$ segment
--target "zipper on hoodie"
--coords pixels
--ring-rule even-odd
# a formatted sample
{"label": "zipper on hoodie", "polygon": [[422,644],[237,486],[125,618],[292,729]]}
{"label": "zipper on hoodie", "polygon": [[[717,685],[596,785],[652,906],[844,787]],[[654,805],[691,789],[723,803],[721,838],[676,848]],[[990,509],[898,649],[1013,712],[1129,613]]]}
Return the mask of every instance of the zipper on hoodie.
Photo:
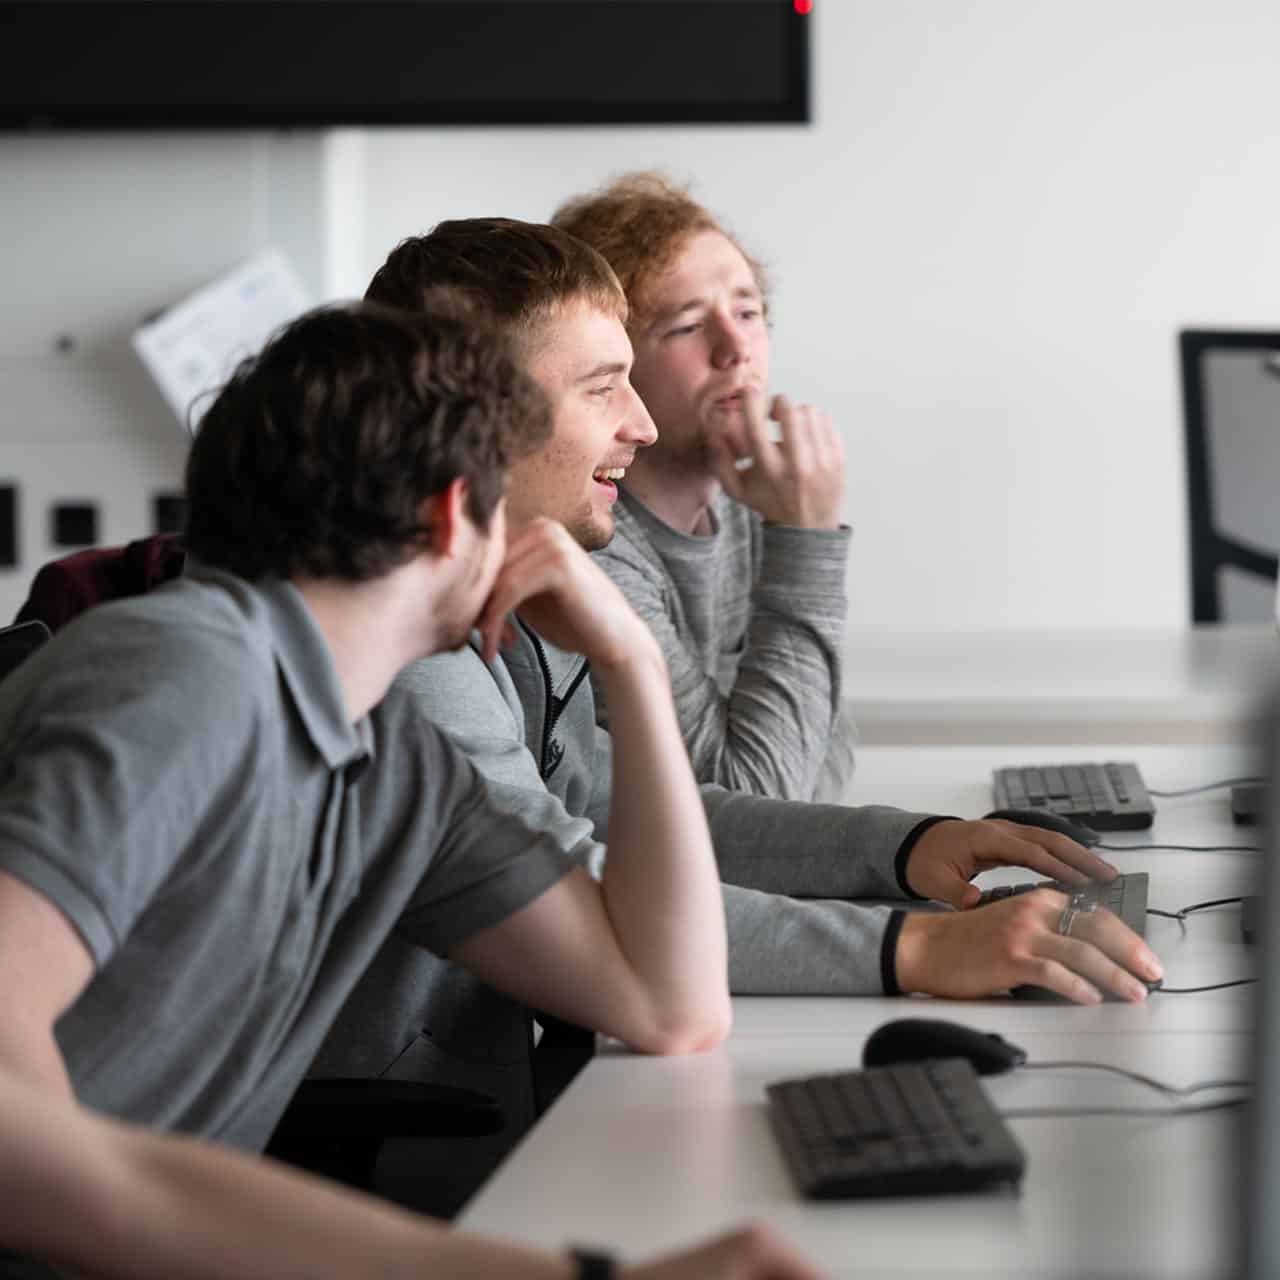
{"label": "zipper on hoodie", "polygon": [[520,626],[533,644],[543,678],[546,702],[539,762],[540,773],[545,781],[552,775],[563,757],[563,748],[558,752],[553,751],[552,735],[557,722],[588,672],[590,667],[585,659],[562,699],[554,695],[552,678],[545,650],[539,636],[521,620]]}

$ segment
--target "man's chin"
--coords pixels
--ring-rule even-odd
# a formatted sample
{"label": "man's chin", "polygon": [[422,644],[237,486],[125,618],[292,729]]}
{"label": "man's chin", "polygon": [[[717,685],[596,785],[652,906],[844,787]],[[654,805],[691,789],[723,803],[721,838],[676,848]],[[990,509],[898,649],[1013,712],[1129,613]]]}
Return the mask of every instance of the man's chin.
{"label": "man's chin", "polygon": [[611,542],[615,531],[615,521],[611,512],[603,512],[592,511],[582,515],[579,519],[565,523],[567,530],[578,544],[588,552],[596,551],[604,548]]}
{"label": "man's chin", "polygon": [[572,531],[575,539],[582,548],[588,552],[598,551],[608,546],[614,535],[614,523],[610,517],[606,526],[599,522],[595,522],[580,529]]}

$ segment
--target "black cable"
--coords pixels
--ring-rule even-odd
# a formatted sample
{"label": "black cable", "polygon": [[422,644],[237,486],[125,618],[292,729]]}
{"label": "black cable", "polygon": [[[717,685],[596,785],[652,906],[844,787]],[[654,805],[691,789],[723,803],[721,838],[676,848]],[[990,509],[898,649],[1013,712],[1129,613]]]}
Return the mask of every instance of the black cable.
{"label": "black cable", "polygon": [[1189,988],[1174,988],[1163,986],[1152,988],[1151,994],[1176,994],[1197,993],[1218,990],[1241,985],[1256,983],[1259,979],[1251,977],[1232,980],[1226,982]]}
{"label": "black cable", "polygon": [[1107,1116],[1174,1117],[1237,1107],[1245,1104],[1249,1099],[1244,1097],[1208,1103],[1191,1104],[1183,1107],[1152,1108],[1098,1107],[1064,1108],[1022,1108],[1003,1111],[999,1113],[1004,1119],[1038,1117],[1070,1117],[1096,1115]]}
{"label": "black cable", "polygon": [[1186,916],[1191,913],[1216,907],[1243,903],[1244,897],[1231,897],[1191,904],[1172,912],[1148,907],[1146,914],[1155,916],[1177,920],[1185,934],[1186,926]]}
{"label": "black cable", "polygon": [[1143,844],[1117,845],[1100,843],[1090,847],[1116,852],[1163,850],[1198,852],[1264,852],[1262,846],[1199,846],[1168,844]]}
{"label": "black cable", "polygon": [[1173,912],[1148,907],[1146,914],[1176,920],[1179,924],[1184,936],[1186,932],[1186,916],[1191,913],[1217,907],[1243,903],[1245,899],[1241,897],[1231,897],[1220,899],[1212,900],[1191,904]]}
{"label": "black cable", "polygon": [[1085,1069],[1111,1072],[1166,1094],[1176,1096],[1185,1096],[1209,1089],[1247,1087],[1252,1083],[1248,1080],[1228,1079],[1203,1081],[1187,1086],[1175,1086],[1142,1073],[1104,1063],[1069,1060],[1029,1062],[1022,1064],[1022,1069]]}
{"label": "black cable", "polygon": [[1147,795],[1159,798],[1173,798],[1210,791],[1229,786],[1266,783],[1267,779],[1260,777],[1234,777],[1215,782],[1187,788],[1172,790],[1155,790],[1147,787]]}
{"label": "black cable", "polygon": [[1243,896],[1238,896],[1195,903],[1179,909],[1178,915],[1184,917],[1193,912],[1221,906],[1243,903]]}

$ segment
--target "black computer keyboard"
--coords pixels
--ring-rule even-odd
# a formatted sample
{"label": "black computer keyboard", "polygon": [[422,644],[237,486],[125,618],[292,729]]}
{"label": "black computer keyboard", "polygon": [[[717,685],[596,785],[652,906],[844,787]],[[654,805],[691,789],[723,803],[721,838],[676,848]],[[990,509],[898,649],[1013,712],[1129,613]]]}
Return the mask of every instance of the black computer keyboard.
{"label": "black computer keyboard", "polygon": [[1155,810],[1136,763],[1109,762],[1104,764],[1071,764],[999,768],[993,771],[993,792],[996,809],[1020,809],[1043,810],[1101,831],[1142,829],[1151,826]]}
{"label": "black computer keyboard", "polygon": [[995,1112],[969,1060],[950,1058],[886,1066],[773,1083],[766,1088],[772,1125],[789,1167],[805,1197],[827,1199],[971,1191],[1021,1181],[1026,1157],[1005,1121]]}
{"label": "black computer keyboard", "polygon": [[[1086,887],[1098,905],[1108,908],[1136,933],[1145,937],[1149,880],[1148,873],[1131,873],[1118,876],[1109,883],[1096,882]],[[1080,891],[1078,887],[1052,881],[1039,881],[1000,886],[984,891],[977,905],[980,907],[1007,897],[1040,888],[1052,888],[1069,895]]]}

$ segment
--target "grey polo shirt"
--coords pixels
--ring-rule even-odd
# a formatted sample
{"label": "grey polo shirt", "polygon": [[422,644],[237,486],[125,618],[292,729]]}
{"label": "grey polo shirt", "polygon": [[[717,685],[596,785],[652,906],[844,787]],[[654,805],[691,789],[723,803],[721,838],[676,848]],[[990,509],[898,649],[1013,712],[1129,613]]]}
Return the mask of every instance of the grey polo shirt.
{"label": "grey polo shirt", "polygon": [[521,908],[564,875],[573,863],[521,815],[523,800],[480,778],[471,764],[395,689],[358,725],[349,724],[328,649],[296,589],[278,581],[259,586],[197,567],[181,580],[142,598],[101,606],[76,620],[0,685],[0,866],[51,900],[79,931],[96,965],[91,983],[55,1028],[78,1096],[87,1104],[138,1122],[185,1130],[255,1148],[264,1143],[347,995],[391,930],[439,953]]}

